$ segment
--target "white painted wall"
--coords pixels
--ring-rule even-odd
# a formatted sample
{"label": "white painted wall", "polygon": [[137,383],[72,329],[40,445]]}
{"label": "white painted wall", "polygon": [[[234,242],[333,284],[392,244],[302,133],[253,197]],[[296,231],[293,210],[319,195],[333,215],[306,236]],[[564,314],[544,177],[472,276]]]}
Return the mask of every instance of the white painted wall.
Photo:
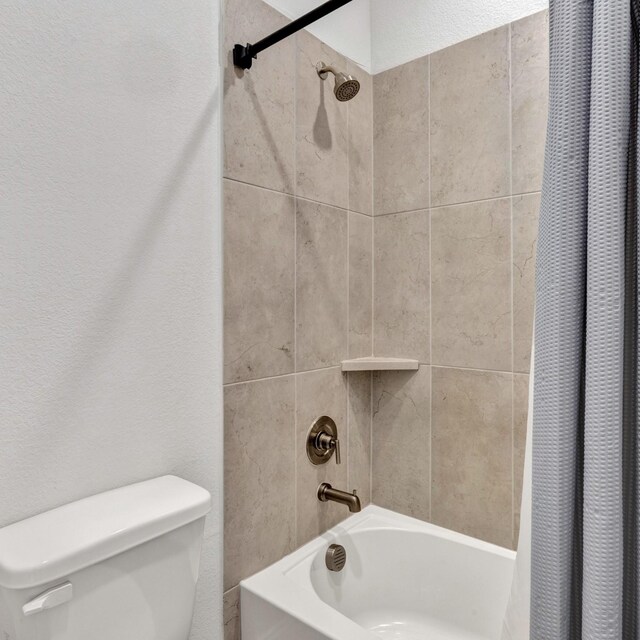
{"label": "white painted wall", "polygon": [[[357,63],[366,70],[370,72],[372,50],[370,0],[353,0],[350,4],[346,5],[330,15],[309,26],[307,30],[328,45]],[[324,0],[264,0],[290,19],[298,18],[323,3]]]}
{"label": "white painted wall", "polygon": [[5,0],[0,3],[0,413],[0,526],[84,496],[161,474],[174,473],[207,487],[214,494],[214,511],[208,520],[199,600],[192,640],[221,638],[221,488],[222,480],[220,207],[219,202],[219,146],[218,0],[111,0],[102,3],[83,0]]}
{"label": "white painted wall", "polygon": [[373,73],[381,72],[516,20],[544,9],[548,6],[548,0],[454,0],[406,0],[400,1],[371,0],[372,57],[371,68]]}
{"label": "white painted wall", "polygon": [[[394,67],[544,9],[549,5],[547,0],[443,0],[356,0],[307,29],[330,46],[358,62],[370,73],[377,73]],[[321,0],[264,0],[289,17],[298,17],[321,3]]]}

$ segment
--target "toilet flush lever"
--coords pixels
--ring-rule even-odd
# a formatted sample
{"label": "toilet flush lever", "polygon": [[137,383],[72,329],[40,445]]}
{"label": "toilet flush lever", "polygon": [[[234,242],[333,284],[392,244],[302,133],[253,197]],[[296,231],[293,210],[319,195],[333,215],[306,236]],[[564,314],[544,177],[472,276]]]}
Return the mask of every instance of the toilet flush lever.
{"label": "toilet flush lever", "polygon": [[73,598],[73,586],[71,582],[66,582],[44,592],[28,602],[22,608],[24,616],[29,616],[60,605],[69,601]]}

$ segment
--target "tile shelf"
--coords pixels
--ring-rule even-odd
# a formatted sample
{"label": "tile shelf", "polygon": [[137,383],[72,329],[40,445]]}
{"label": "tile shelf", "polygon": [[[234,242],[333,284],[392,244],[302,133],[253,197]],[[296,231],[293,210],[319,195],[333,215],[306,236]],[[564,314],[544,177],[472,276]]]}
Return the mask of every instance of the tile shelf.
{"label": "tile shelf", "polygon": [[418,360],[402,358],[380,357],[371,356],[362,358],[343,360],[341,364],[343,372],[354,371],[370,371],[393,370],[418,370],[419,364]]}

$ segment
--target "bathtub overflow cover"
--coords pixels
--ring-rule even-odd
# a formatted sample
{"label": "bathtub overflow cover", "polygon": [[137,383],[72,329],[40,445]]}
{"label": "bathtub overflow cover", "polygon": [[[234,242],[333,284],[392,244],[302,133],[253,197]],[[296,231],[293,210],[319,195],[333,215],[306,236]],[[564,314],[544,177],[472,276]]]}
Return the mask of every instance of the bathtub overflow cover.
{"label": "bathtub overflow cover", "polygon": [[343,546],[337,544],[333,544],[328,547],[325,557],[326,566],[330,571],[339,572],[343,569],[346,563],[346,552]]}

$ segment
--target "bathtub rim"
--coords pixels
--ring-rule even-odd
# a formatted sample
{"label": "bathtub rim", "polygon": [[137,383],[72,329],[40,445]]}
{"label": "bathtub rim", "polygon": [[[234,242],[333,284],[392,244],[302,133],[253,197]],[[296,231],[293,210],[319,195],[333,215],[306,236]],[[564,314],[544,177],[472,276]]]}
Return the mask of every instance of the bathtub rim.
{"label": "bathtub rim", "polygon": [[255,596],[321,634],[321,636],[330,640],[343,640],[346,636],[352,640],[372,640],[380,637],[368,631],[321,599],[310,583],[308,590],[290,575],[304,564],[311,565],[318,552],[333,542],[338,537],[350,533],[379,530],[420,532],[500,556],[515,563],[516,551],[457,532],[373,505],[369,505],[360,512],[349,517],[271,565],[239,583],[241,602]]}

